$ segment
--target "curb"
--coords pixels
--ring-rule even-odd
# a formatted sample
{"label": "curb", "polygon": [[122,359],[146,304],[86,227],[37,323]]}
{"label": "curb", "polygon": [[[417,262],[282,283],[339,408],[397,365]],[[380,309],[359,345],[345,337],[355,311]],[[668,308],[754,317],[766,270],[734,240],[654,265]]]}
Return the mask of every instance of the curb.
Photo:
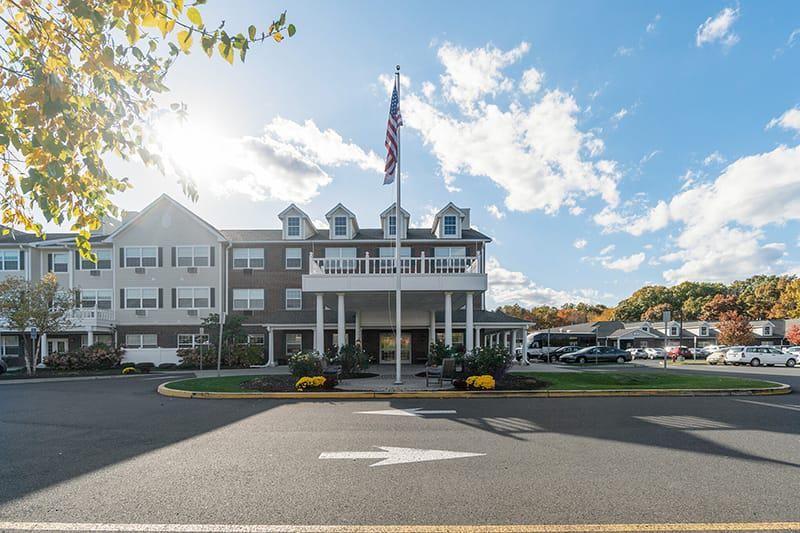
{"label": "curb", "polygon": [[190,399],[296,399],[307,400],[409,398],[446,399],[505,398],[570,398],[593,397],[691,397],[714,396],[761,396],[789,394],[793,391],[790,385],[770,381],[766,383],[774,383],[776,387],[733,389],[649,389],[627,390],[568,390],[546,391],[411,391],[389,392],[361,391],[331,392],[196,392],[168,388],[173,381],[158,385],[157,392],[163,396]]}

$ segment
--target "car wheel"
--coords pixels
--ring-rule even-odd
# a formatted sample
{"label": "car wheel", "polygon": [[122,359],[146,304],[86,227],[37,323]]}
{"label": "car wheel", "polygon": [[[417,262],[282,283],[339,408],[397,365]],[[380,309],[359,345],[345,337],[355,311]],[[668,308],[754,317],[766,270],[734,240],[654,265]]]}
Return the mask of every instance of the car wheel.
{"label": "car wheel", "polygon": [[716,365],[716,362],[708,362],[709,365]]}
{"label": "car wheel", "polygon": [[756,367],[760,366],[760,360],[757,358],[755,358],[750,361],[750,365],[754,367]]}
{"label": "car wheel", "polygon": [[788,359],[786,362],[786,366],[789,367],[793,367],[797,364],[796,363],[795,359]]}
{"label": "car wheel", "polygon": [[619,364],[627,362],[624,356],[618,356],[616,360],[616,362]]}
{"label": "car wheel", "polygon": [[587,362],[587,358],[584,356],[579,356],[576,361],[579,364],[584,364]]}

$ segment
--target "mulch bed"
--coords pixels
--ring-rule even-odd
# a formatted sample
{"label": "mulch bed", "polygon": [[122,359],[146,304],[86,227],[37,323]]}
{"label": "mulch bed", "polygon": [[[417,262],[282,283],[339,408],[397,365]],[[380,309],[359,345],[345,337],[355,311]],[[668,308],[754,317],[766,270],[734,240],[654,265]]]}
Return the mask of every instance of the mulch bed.
{"label": "mulch bed", "polygon": [[535,390],[544,388],[549,384],[545,382],[530,376],[522,376],[514,374],[506,374],[503,378],[496,383],[496,390]]}
{"label": "mulch bed", "polygon": [[240,386],[243,389],[268,392],[295,392],[295,387],[296,379],[289,375],[267,375],[242,382]]}
{"label": "mulch bed", "polygon": [[353,373],[344,373],[340,374],[339,379],[361,379],[377,377],[380,375],[376,373],[364,372],[355,372]]}

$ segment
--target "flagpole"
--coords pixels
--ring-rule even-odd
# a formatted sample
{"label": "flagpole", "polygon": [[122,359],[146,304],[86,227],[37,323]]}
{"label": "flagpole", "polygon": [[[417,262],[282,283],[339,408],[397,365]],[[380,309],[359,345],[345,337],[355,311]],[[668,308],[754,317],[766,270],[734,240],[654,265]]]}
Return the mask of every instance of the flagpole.
{"label": "flagpole", "polygon": [[[402,384],[401,371],[401,343],[402,339],[401,324],[401,266],[400,262],[401,254],[401,231],[402,227],[401,208],[401,180],[400,153],[401,149],[400,144],[400,126],[398,123],[397,130],[397,159],[395,180],[396,184],[395,244],[395,258],[396,280],[395,296],[396,304],[395,358],[396,372],[395,384],[398,385]],[[396,77],[395,81],[398,98],[398,107],[400,96],[400,65],[396,65]]]}

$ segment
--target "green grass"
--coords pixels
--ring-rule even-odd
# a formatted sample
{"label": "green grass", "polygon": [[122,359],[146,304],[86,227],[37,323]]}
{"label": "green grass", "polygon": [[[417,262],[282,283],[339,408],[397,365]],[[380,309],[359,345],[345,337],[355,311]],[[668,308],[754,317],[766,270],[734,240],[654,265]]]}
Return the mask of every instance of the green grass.
{"label": "green grass", "polygon": [[569,372],[559,373],[553,372],[543,373],[537,372],[525,373],[549,384],[546,390],[591,390],[614,389],[708,389],[753,388],[770,387],[774,385],[764,381],[720,376],[688,375],[684,373],[658,372],[626,372]]}
{"label": "green grass", "polygon": [[169,388],[177,390],[199,392],[254,392],[254,391],[241,388],[241,384],[246,381],[252,380],[258,376],[252,375],[242,375],[238,376],[232,376],[188,379],[179,381],[169,384]]}

